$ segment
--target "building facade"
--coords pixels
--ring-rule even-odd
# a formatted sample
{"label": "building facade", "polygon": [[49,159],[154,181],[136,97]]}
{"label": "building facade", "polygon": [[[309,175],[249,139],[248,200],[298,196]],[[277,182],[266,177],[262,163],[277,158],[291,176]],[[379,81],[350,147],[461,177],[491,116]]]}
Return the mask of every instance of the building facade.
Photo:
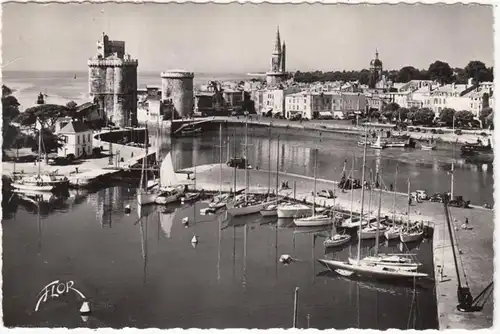
{"label": "building facade", "polygon": [[58,149],[57,155],[61,157],[66,157],[72,153],[76,158],[92,154],[93,147],[92,130],[90,129],[82,122],[70,121],[60,129],[57,133],[64,141],[64,145]]}
{"label": "building facade", "polygon": [[281,44],[279,28],[277,30],[274,48],[271,58],[271,66],[270,71],[266,73],[266,80],[268,87],[277,86],[286,80],[286,47],[285,43]]}
{"label": "building facade", "polygon": [[89,96],[98,107],[99,113],[103,115],[105,119],[121,127],[130,126],[135,126],[137,123],[137,74],[138,60],[132,59],[129,55],[125,53],[125,42],[121,41],[112,41],[103,33],[101,39],[97,43],[97,52],[95,56],[88,60],[89,82]]}

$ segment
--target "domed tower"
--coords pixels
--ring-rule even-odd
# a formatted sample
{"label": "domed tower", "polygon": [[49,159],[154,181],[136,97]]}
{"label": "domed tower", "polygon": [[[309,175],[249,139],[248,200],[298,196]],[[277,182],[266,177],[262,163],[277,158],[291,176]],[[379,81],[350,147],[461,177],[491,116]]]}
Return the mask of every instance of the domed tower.
{"label": "domed tower", "polygon": [[279,31],[279,26],[277,29],[273,52],[271,58],[271,67],[270,71],[266,73],[266,78],[267,84],[271,86],[276,85],[280,83],[285,80],[286,74],[285,56],[286,48],[285,43],[281,44],[280,34]]}
{"label": "domed tower", "polygon": [[373,89],[377,87],[376,86],[377,82],[382,79],[383,65],[381,60],[379,59],[379,55],[378,50],[376,50],[375,57],[370,63],[370,76],[369,87]]}

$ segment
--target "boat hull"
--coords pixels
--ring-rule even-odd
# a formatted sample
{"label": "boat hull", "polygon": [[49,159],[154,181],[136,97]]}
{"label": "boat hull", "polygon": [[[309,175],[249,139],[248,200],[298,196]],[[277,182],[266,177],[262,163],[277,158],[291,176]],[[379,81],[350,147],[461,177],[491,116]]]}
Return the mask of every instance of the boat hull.
{"label": "boat hull", "polygon": [[358,232],[358,236],[363,240],[371,239],[375,239],[377,237],[377,233],[379,237],[385,236],[384,235],[385,230],[382,230],[382,229],[378,231],[374,230],[375,231],[366,231],[360,230],[362,231]]}
{"label": "boat hull", "polygon": [[11,184],[12,187],[19,190],[30,191],[36,191],[49,192],[53,191],[56,187],[52,185],[47,185],[39,186],[35,184],[29,184],[17,183],[15,182]]}
{"label": "boat hull", "polygon": [[331,218],[327,216],[322,215],[320,216],[315,216],[304,218],[294,219],[294,223],[296,226],[303,227],[323,226],[332,224],[332,220]]}
{"label": "boat hull", "polygon": [[424,278],[428,277],[428,274],[422,273],[406,270],[402,270],[398,268],[391,268],[388,266],[373,266],[353,265],[347,262],[331,260],[318,259],[318,262],[330,270],[336,272],[340,269],[341,270],[352,272],[357,275],[371,277],[379,279],[396,280],[400,280],[417,279]]}
{"label": "boat hull", "polygon": [[308,215],[311,213],[311,208],[305,206],[303,207],[295,207],[297,208],[292,207],[284,208],[279,208],[278,206],[277,212],[278,218],[291,218],[303,216]]}
{"label": "boat hull", "polygon": [[406,243],[418,241],[423,237],[423,231],[421,231],[417,233],[407,233],[401,232],[400,234],[400,238],[401,242]]}
{"label": "boat hull", "polygon": [[260,212],[262,216],[267,217],[277,216],[277,211],[276,209],[272,209],[268,210],[264,209],[265,210],[261,210]]}
{"label": "boat hull", "polygon": [[[412,262],[404,261],[404,259],[408,259],[408,257],[404,257],[402,261],[398,261],[397,256],[391,256],[392,260],[387,257],[385,261],[383,257],[367,257],[360,260],[360,264],[367,265],[384,266],[397,267],[406,270],[418,270],[419,264]],[[358,264],[356,259],[349,258],[348,261],[352,266]]]}
{"label": "boat hull", "polygon": [[325,243],[323,243],[325,247],[334,247],[343,245],[349,243],[351,239],[351,235],[347,235],[341,239],[336,240],[331,238],[328,239],[323,242]]}
{"label": "boat hull", "polygon": [[158,196],[158,194],[156,193],[138,193],[137,196],[137,201],[139,205],[145,205],[154,204],[156,199]]}
{"label": "boat hull", "polygon": [[163,205],[175,202],[178,200],[178,195],[171,195],[169,196],[157,196],[154,201],[154,203],[158,204]]}
{"label": "boat hull", "polygon": [[271,203],[257,203],[259,204],[255,204],[242,207],[234,207],[228,208],[227,212],[231,215],[234,216],[240,216],[254,214],[258,213]]}
{"label": "boat hull", "polygon": [[390,229],[384,232],[384,236],[387,240],[391,240],[398,239],[400,236],[400,231],[398,230],[392,230]]}

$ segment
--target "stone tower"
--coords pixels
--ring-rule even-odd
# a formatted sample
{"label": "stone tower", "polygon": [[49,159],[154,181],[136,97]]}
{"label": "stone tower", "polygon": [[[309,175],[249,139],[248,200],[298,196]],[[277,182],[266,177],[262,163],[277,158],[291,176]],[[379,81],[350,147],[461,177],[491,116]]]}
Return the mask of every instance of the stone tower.
{"label": "stone tower", "polygon": [[125,41],[112,41],[103,33],[101,39],[97,43],[97,52],[95,56],[88,60],[89,78],[89,96],[98,106],[99,114],[105,119],[121,127],[137,125],[137,74],[138,60],[132,59],[129,55],[125,53]]}
{"label": "stone tower", "polygon": [[375,57],[370,63],[370,73],[369,88],[373,89],[376,88],[377,83],[382,79],[383,65],[379,58],[379,55],[378,50],[376,50]]}
{"label": "stone tower", "polygon": [[281,44],[279,29],[279,26],[277,29],[275,43],[273,52],[271,58],[271,67],[270,72],[266,72],[266,81],[269,86],[275,86],[282,82],[286,79],[286,67],[285,62],[286,54],[286,48],[285,43]]}
{"label": "stone tower", "polygon": [[193,86],[194,73],[180,70],[174,70],[161,73],[161,79],[162,83],[161,92],[161,100],[164,102],[171,101],[175,110],[175,114],[179,117],[188,117],[193,115],[194,111],[194,93]]}

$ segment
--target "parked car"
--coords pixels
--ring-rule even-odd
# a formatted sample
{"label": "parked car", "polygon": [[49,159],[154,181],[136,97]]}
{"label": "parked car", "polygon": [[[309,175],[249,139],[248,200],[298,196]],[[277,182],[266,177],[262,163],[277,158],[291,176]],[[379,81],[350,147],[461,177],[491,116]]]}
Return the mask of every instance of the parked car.
{"label": "parked car", "polygon": [[232,158],[227,162],[227,166],[231,167],[235,167],[239,169],[244,169],[247,163],[247,162],[245,158]]}
{"label": "parked car", "polygon": [[444,131],[441,129],[437,129],[436,132],[438,134],[444,134]]}
{"label": "parked car", "polygon": [[480,135],[484,137],[487,137],[489,135],[485,132],[481,132]]}
{"label": "parked car", "polygon": [[328,199],[332,199],[337,197],[332,190],[322,190],[317,193],[318,198],[319,197],[328,198]]}
{"label": "parked car", "polygon": [[439,193],[435,193],[437,194],[432,195],[429,200],[432,202],[437,202],[442,203],[444,198],[443,194]]}
{"label": "parked car", "polygon": [[456,136],[457,135],[461,135],[462,134],[462,130],[458,129],[456,130],[455,131]]}
{"label": "parked car", "polygon": [[424,190],[417,190],[416,193],[419,199],[422,200],[426,200],[428,199],[428,195],[426,191]]}
{"label": "parked car", "polygon": [[455,198],[449,201],[448,205],[450,206],[457,207],[465,208],[469,208],[470,201],[466,201],[461,197],[463,196],[455,196]]}
{"label": "parked car", "polygon": [[71,161],[65,157],[56,157],[48,160],[49,165],[56,165],[60,166],[64,165],[68,165]]}

